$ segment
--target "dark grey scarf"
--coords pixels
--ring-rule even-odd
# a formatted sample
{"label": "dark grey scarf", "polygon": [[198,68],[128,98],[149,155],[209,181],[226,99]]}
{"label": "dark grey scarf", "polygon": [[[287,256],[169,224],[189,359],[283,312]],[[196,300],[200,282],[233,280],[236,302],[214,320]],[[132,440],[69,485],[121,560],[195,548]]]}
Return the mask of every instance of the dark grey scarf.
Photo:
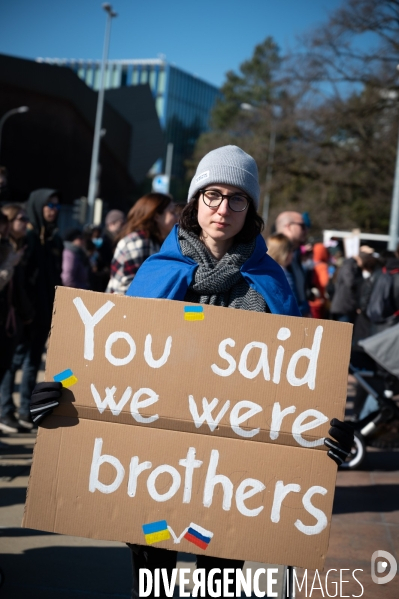
{"label": "dark grey scarf", "polygon": [[221,260],[216,260],[196,235],[180,228],[178,237],[182,253],[199,264],[195,272],[194,279],[188,289],[185,297],[185,301],[196,303],[215,305],[259,312],[270,312],[264,299],[258,292],[251,288],[242,276],[240,270],[241,266],[249,259],[255,249],[256,241],[233,245]]}

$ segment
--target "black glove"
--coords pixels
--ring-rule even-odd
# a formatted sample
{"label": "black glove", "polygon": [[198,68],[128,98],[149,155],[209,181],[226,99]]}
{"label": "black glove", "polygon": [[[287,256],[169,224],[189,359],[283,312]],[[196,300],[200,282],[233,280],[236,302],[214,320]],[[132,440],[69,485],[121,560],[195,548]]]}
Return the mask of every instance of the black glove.
{"label": "black glove", "polygon": [[43,418],[51,413],[55,407],[59,406],[59,400],[62,393],[62,384],[59,382],[44,382],[36,384],[31,396],[30,405],[30,412],[32,420],[35,424],[39,423]]}
{"label": "black glove", "polygon": [[328,434],[336,440],[336,442],[329,438],[324,438],[324,443],[329,449],[327,455],[339,466],[343,463],[350,454],[352,446],[354,442],[354,430],[352,425],[346,422],[343,422],[335,418],[330,421],[331,427]]}

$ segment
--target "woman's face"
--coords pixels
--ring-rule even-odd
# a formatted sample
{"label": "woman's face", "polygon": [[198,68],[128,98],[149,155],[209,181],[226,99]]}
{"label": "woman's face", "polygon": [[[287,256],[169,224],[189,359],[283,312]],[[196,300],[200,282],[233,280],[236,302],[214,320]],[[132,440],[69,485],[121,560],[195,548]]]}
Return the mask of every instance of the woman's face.
{"label": "woman's face", "polygon": [[[247,214],[247,210],[240,212],[235,212],[230,209],[226,197],[217,208],[211,208],[204,203],[202,192],[199,197],[198,206],[198,222],[202,231],[202,237],[204,240],[208,239],[214,243],[225,243],[232,240],[243,228]],[[235,193],[246,196],[246,195],[240,188],[226,184],[213,184],[205,188],[219,191],[222,195],[232,195]]]}
{"label": "woman's face", "polygon": [[28,220],[26,213],[24,211],[20,211],[12,222],[11,225],[12,236],[17,239],[25,236],[27,228]]}
{"label": "woman's face", "polygon": [[175,205],[172,201],[161,214],[155,214],[155,222],[156,222],[162,239],[165,239],[168,235],[177,221],[177,216],[175,210]]}

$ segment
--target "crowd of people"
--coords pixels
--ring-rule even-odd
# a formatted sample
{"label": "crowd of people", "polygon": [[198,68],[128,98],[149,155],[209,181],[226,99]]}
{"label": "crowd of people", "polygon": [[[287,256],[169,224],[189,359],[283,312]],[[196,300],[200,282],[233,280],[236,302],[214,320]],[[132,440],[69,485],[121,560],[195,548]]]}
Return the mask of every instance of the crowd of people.
{"label": "crowd of people", "polygon": [[[58,285],[111,293],[124,293],[144,260],[157,251],[176,221],[175,204],[170,196],[157,193],[149,193],[138,200],[126,216],[121,210],[112,210],[106,214],[104,227],[72,228],[61,237],[57,227],[61,196],[57,189],[40,189],[31,193],[25,204],[2,203],[0,209],[0,430],[4,433],[13,433],[34,428],[29,409],[31,396],[42,361],[43,354],[50,329],[55,289]],[[14,402],[15,378],[17,370],[23,371],[20,386],[20,403],[18,411]]]}
{"label": "crowd of people", "polygon": [[[283,212],[276,220],[276,233],[270,241],[277,261],[269,255],[262,233],[264,223],[258,212],[260,192],[257,166],[253,158],[236,146],[225,146],[209,153],[200,162],[189,189],[187,203],[181,212],[178,227],[176,209],[171,196],[156,193],[148,194],[137,201],[126,217],[118,211],[112,211],[106,216],[104,233],[97,229],[69,231],[61,241],[56,227],[60,198],[59,191],[48,189],[37,190],[30,195],[25,208],[3,205],[0,219],[2,286],[1,334],[8,345],[9,361],[4,363],[1,391],[2,416],[0,421],[3,431],[33,426],[29,416],[29,402],[36,423],[46,417],[61,397],[62,385],[58,381],[34,384],[50,327],[55,286],[62,284],[137,297],[169,299],[250,311],[291,316],[311,316],[306,273],[301,260],[301,247],[306,241],[307,228],[302,215],[295,212]],[[176,565],[177,552],[141,545],[130,545],[133,569],[133,597],[139,597],[139,568],[167,568],[169,576]],[[329,457],[339,466],[349,454],[353,441],[352,428],[333,417],[328,437],[324,441]],[[243,566],[243,561],[197,555],[197,566],[208,572],[214,568],[232,568],[234,573]],[[17,421],[12,396],[16,370],[22,367],[21,402]],[[16,301],[19,294],[30,303],[24,307]]]}
{"label": "crowd of people", "polygon": [[[25,205],[2,203],[0,214],[0,429],[4,434],[34,427],[29,412],[29,404],[50,328],[55,286],[59,285],[110,293],[126,293],[141,265],[151,256],[158,253],[164,241],[178,220],[178,209],[171,196],[153,192],[145,195],[134,204],[127,215],[120,210],[113,209],[106,214],[103,228],[98,226],[69,229],[61,239],[57,227],[61,195],[55,189],[40,189],[31,193]],[[308,227],[302,214],[294,211],[284,211],[278,215],[271,233],[267,239],[267,252],[281,267],[302,316],[354,323],[353,348],[362,356],[358,342],[390,325],[399,311],[399,251],[378,253],[368,246],[361,246],[358,257],[345,258],[342,246],[335,240],[326,247],[320,242],[308,243]],[[393,283],[385,293],[390,297],[384,300],[378,298],[377,289],[381,288],[381,275],[392,278]],[[20,404],[18,412],[13,400],[16,372],[21,369]],[[385,315],[376,314],[378,301],[384,302]]]}
{"label": "crowd of people", "polygon": [[[379,252],[367,245],[360,246],[357,256],[345,257],[343,243],[336,239],[329,242],[327,247],[320,243],[311,244],[307,242],[305,225],[301,214],[293,212],[285,212],[278,216],[276,223],[276,232],[268,237],[267,244],[269,253],[282,267],[303,316],[327,319],[354,324],[352,343],[351,364],[354,368],[371,372],[378,372],[378,366],[362,347],[361,342],[399,323],[399,244],[395,252],[386,250]],[[368,392],[360,385],[356,384],[352,417],[353,421],[358,422],[374,410],[379,410],[378,402],[370,398]],[[397,436],[398,422],[392,426],[388,427],[386,439],[391,439],[393,433]],[[377,443],[384,447],[385,439],[381,434]],[[395,388],[399,388],[399,384],[395,381]]]}
{"label": "crowd of people", "polygon": [[[322,242],[310,243],[306,242],[306,227],[298,230],[298,237],[280,232],[270,235],[267,240],[268,252],[281,266],[295,296],[302,315],[351,323],[355,325],[354,341],[378,333],[394,321],[388,317],[395,317],[399,309],[399,256],[399,244],[395,253],[387,250],[379,252],[367,245],[360,246],[359,254],[353,257],[345,258],[343,249],[338,240],[329,241],[327,248]],[[385,313],[381,315],[371,314],[377,296],[382,273],[392,279],[392,285],[387,291]],[[302,224],[302,215],[298,213],[283,213],[285,219],[289,214],[299,228]]]}
{"label": "crowd of people", "polygon": [[[179,209],[169,194],[149,193],[138,199],[126,216],[121,210],[113,209],[106,214],[103,228],[98,226],[69,229],[61,239],[57,227],[61,194],[55,189],[40,189],[31,193],[26,203],[22,205],[3,202],[0,213],[0,429],[4,434],[34,427],[29,412],[29,404],[50,328],[55,287],[59,285],[102,292],[123,294],[127,292],[139,268],[151,256],[159,252],[163,243],[177,222]],[[353,348],[361,354],[358,342],[390,325],[399,311],[399,251],[378,253],[368,246],[362,246],[358,256],[345,259],[342,246],[335,240],[326,247],[321,242],[309,243],[307,223],[300,212],[284,211],[278,215],[267,241],[267,252],[280,266],[302,316],[354,323]],[[19,410],[14,404],[15,374],[22,369]],[[381,300],[377,292],[387,275],[394,282],[385,293],[390,298]],[[180,223],[190,230],[191,225],[184,210]],[[203,258],[204,262],[220,261],[218,256],[209,257],[209,251]],[[378,302],[384,302],[384,316],[378,315]],[[219,199],[209,198],[211,204]],[[198,233],[196,224],[192,232]],[[254,208],[254,218],[259,218]],[[197,218],[197,211],[190,218]]]}

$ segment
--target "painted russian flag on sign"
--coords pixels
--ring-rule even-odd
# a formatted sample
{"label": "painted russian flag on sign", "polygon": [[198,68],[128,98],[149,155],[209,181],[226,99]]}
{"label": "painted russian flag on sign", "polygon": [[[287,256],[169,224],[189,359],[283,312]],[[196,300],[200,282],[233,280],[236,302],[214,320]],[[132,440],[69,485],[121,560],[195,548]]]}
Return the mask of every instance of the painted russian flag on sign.
{"label": "painted russian flag on sign", "polygon": [[192,522],[189,527],[184,537],[185,539],[201,548],[205,550],[209,544],[213,536],[213,533],[196,524]]}
{"label": "painted russian flag on sign", "polygon": [[184,319],[190,321],[204,320],[204,317],[203,306],[185,306],[184,309]]}

